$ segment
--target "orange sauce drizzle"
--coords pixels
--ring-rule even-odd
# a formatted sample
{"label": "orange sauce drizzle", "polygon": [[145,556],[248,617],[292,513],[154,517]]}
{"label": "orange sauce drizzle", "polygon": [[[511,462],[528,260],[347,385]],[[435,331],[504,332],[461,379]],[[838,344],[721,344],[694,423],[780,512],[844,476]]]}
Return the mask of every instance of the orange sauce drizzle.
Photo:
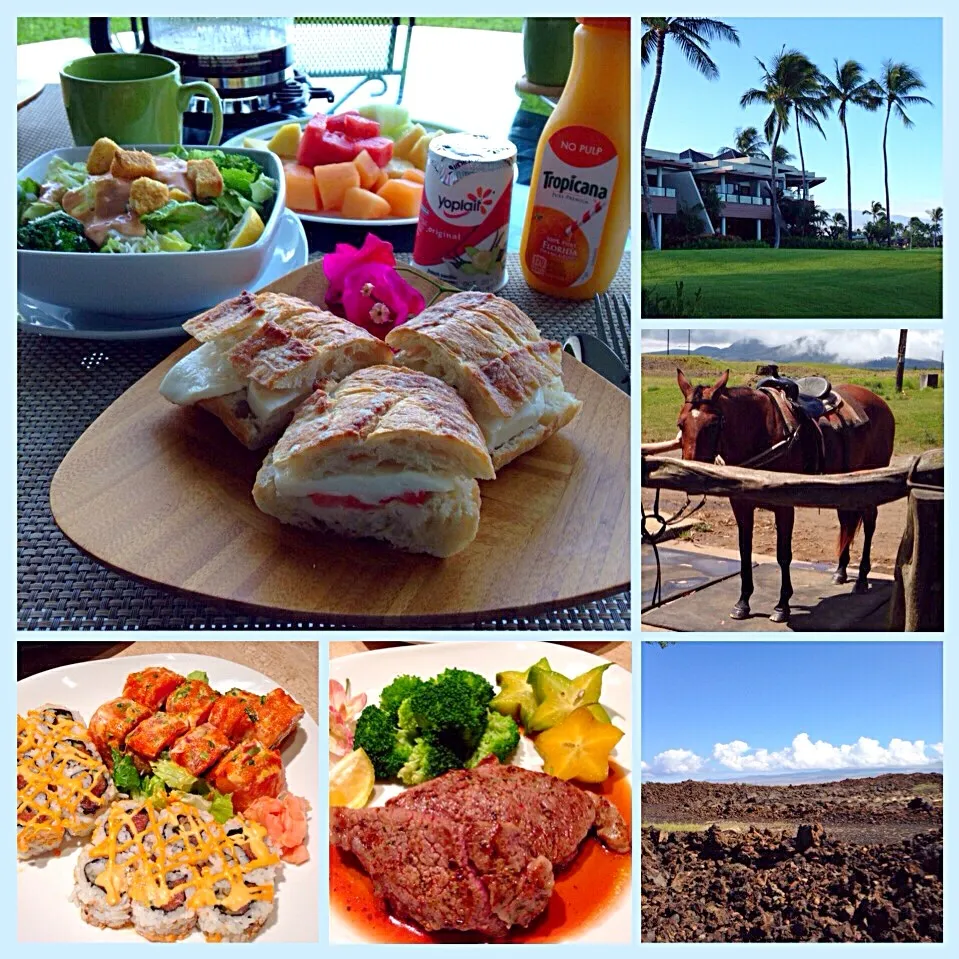
{"label": "orange sauce drizzle", "polygon": [[[247,885],[246,878],[251,871],[279,863],[279,856],[270,850],[265,840],[266,830],[257,823],[236,816],[243,832],[228,837],[224,826],[202,818],[199,810],[188,804],[175,801],[157,811],[150,802],[128,809],[119,803],[113,805],[103,825],[104,838],[89,849],[91,858],[107,858],[107,865],[95,881],[105,892],[110,906],[119,903],[124,893],[142,904],[157,908],[166,904],[177,894],[179,886],[172,890],[167,886],[166,873],[176,870],[187,873],[185,885],[192,890],[185,903],[191,909],[216,905],[234,911],[253,901],[273,901],[274,885]],[[238,846],[247,846],[253,854],[249,862],[241,865],[237,852]],[[147,828],[138,832],[133,820],[138,813],[148,814]],[[230,892],[218,899],[213,886],[222,881],[230,883]],[[165,825],[177,826],[179,834],[169,839],[162,838]],[[117,857],[130,851],[135,853],[129,860],[118,864]],[[180,839],[183,847],[179,852],[171,852],[170,845]],[[120,840],[120,834],[125,826],[131,838]],[[153,839],[152,849],[146,843],[151,835]]]}

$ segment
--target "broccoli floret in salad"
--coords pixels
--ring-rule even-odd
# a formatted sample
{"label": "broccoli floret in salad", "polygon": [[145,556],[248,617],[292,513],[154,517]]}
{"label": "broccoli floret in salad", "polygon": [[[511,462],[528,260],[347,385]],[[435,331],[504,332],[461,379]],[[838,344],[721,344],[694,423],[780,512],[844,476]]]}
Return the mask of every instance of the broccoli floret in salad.
{"label": "broccoli floret in salad", "polygon": [[83,223],[61,210],[57,210],[30,221],[17,230],[18,248],[28,250],[66,252],[93,252],[94,248],[85,235]]}

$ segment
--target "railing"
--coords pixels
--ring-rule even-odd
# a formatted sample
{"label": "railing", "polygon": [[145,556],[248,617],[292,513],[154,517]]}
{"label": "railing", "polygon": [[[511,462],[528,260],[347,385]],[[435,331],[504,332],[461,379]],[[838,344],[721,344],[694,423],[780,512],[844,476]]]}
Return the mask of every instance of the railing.
{"label": "railing", "polygon": [[719,192],[718,195],[719,199],[727,203],[739,203],[749,205],[770,205],[770,201],[768,197],[758,197],[746,194],[728,193]]}
{"label": "railing", "polygon": [[676,191],[674,188],[654,186],[650,186],[648,190],[649,196],[668,197],[676,198]]}

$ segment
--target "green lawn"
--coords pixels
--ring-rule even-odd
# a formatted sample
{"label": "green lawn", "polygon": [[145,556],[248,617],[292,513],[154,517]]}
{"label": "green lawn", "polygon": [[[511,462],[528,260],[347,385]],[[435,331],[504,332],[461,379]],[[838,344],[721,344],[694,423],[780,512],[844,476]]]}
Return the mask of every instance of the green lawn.
{"label": "green lawn", "polygon": [[[73,37],[87,38],[89,34],[87,18],[73,17],[62,18],[44,17],[29,18],[19,17],[17,27],[17,43],[21,44]],[[417,25],[489,30],[505,32],[521,32],[523,19],[518,17],[514,18],[429,18],[416,18]],[[129,30],[129,18],[113,17],[113,30],[120,31]]]}
{"label": "green lawn", "polygon": [[[895,393],[895,371],[877,371],[827,364],[815,367],[799,364],[780,364],[780,373],[793,377],[815,374],[825,376],[834,384],[848,383],[862,385],[883,397],[890,406],[896,421],[895,452],[901,454],[915,453],[943,446],[943,388],[918,390],[919,371],[906,370],[903,394]],[[674,354],[669,356],[643,355],[641,382],[641,408],[642,442],[651,442],[672,439],[676,434],[676,420],[682,404],[682,397],[676,381],[676,366],[681,368],[693,383],[713,383],[726,368],[731,370],[730,385],[748,385],[755,377],[756,362],[721,361],[697,355]],[[768,362],[774,362],[776,357],[770,356]]]}
{"label": "green lawn", "polygon": [[654,289],[663,294],[674,294],[676,281],[683,281],[688,296],[702,288],[702,304],[698,315],[704,318],[941,318],[943,314],[942,273],[942,249],[864,250],[733,249],[644,251],[642,258],[642,282],[644,289]]}

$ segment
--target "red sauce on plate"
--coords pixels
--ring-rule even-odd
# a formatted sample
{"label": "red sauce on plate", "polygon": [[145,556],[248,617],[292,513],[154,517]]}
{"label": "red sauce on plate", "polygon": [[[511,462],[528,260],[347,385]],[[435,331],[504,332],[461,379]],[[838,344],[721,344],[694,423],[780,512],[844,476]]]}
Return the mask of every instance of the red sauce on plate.
{"label": "red sauce on plate", "polygon": [[[592,924],[622,895],[628,895],[631,870],[631,855],[607,851],[596,838],[590,836],[584,841],[575,860],[557,875],[553,893],[546,910],[526,929],[518,927],[498,942],[558,942],[570,939],[579,930]],[[372,882],[354,857],[330,845],[330,906],[340,919],[356,927],[364,940],[382,943],[463,943],[488,941],[482,935],[450,932],[429,933],[392,917],[383,902],[374,895]],[[619,809],[628,825],[631,821],[631,789],[622,769],[612,764],[610,775],[603,784],[589,788],[609,798]]]}

